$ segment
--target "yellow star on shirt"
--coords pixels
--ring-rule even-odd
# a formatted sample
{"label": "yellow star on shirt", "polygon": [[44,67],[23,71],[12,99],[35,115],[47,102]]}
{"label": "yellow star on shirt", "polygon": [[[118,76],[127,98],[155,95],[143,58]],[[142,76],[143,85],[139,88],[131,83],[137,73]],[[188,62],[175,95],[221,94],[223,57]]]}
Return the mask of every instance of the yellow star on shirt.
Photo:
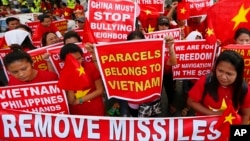
{"label": "yellow star on shirt", "polygon": [[241,7],[238,12],[236,16],[234,17],[233,18],[231,21],[235,22],[233,30],[238,27],[238,25],[242,22],[248,22],[247,18],[246,17],[246,16],[248,13],[250,9],[250,7],[246,9],[245,10],[244,5],[241,5]]}
{"label": "yellow star on shirt", "polygon": [[79,76],[82,76],[80,75],[85,74],[84,68],[81,66],[76,70],[79,71]]}
{"label": "yellow star on shirt", "polygon": [[180,9],[180,12],[183,14],[185,14],[186,10],[184,7]]}
{"label": "yellow star on shirt", "polygon": [[215,111],[225,110],[227,107],[227,105],[225,99],[223,98],[221,105],[222,106],[218,109],[215,109],[209,106],[209,109]]}
{"label": "yellow star on shirt", "polygon": [[151,26],[149,23],[148,29],[148,33],[152,32],[156,29],[152,27]]}
{"label": "yellow star on shirt", "polygon": [[209,28],[208,29],[206,33],[208,34],[208,36],[214,35],[214,30]]}
{"label": "yellow star on shirt", "polygon": [[68,12],[64,12],[64,15],[67,16],[70,14]]}
{"label": "yellow star on shirt", "polygon": [[143,11],[147,14],[146,15],[152,14],[153,13],[149,10],[147,10]]}
{"label": "yellow star on shirt", "polygon": [[228,123],[232,124],[232,120],[236,118],[233,116],[232,117],[232,113],[231,113],[227,116],[225,116],[224,124],[226,122],[230,122]]}
{"label": "yellow star on shirt", "polygon": [[78,90],[75,94],[76,99],[82,98],[83,97],[87,95],[90,90],[91,89],[86,89],[88,90],[85,90],[81,91],[83,90]]}

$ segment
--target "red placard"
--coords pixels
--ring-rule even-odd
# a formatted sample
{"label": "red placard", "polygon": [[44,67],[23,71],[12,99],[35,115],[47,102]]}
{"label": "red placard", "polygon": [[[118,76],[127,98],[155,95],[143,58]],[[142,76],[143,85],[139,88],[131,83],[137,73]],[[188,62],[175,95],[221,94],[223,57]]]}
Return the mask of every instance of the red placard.
{"label": "red placard", "polygon": [[174,37],[175,40],[181,40],[181,30],[180,28],[176,28],[174,29],[164,30],[151,32],[149,33],[145,33],[144,35],[146,39],[162,39],[166,36],[170,36]]}
{"label": "red placard", "polygon": [[57,87],[57,81],[54,81],[50,82],[36,83],[24,85],[19,85],[13,86],[3,87],[0,89],[0,93],[1,105],[0,109],[10,109],[28,111],[33,112],[54,113],[60,113],[67,114],[69,113],[67,101],[65,92]]}
{"label": "red placard", "polygon": [[117,0],[116,1],[110,0],[90,0],[89,3],[89,10],[88,15],[90,26],[90,27],[93,31],[94,35],[96,38],[98,42],[107,42],[122,41],[127,40],[127,34],[135,29],[135,18],[136,20],[135,11],[135,5],[136,4],[131,1]]}
{"label": "red placard", "polygon": [[109,44],[97,44],[95,50],[97,57],[102,77],[107,93],[108,97],[116,97],[120,99],[124,99],[130,101],[139,102],[143,102],[147,101],[153,97],[160,96],[161,92],[162,79],[164,59],[164,46],[163,44],[164,40],[158,39],[152,40],[140,40],[125,42],[120,42]]}
{"label": "red placard", "polygon": [[215,44],[213,45],[209,44],[204,40],[199,40],[195,41],[176,41],[175,44],[175,48],[178,65],[173,66],[173,78],[176,79],[199,79],[201,76],[211,72],[216,52],[216,48]]}

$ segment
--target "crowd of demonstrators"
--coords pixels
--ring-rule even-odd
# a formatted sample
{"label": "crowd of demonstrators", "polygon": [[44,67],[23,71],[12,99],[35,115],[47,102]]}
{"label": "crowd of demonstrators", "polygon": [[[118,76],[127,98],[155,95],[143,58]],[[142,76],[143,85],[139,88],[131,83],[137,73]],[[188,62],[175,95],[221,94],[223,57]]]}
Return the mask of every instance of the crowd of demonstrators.
{"label": "crowd of demonstrators", "polygon": [[[58,78],[54,76],[54,71],[49,69],[49,72],[42,72],[33,68],[33,64],[32,60],[26,51],[36,49],[31,41],[41,41],[42,46],[48,46],[63,41],[64,45],[61,50],[60,55],[61,60],[65,61],[66,56],[70,54],[85,68],[88,76],[91,81],[90,85],[91,91],[87,96],[79,98],[74,97],[75,91],[67,91],[67,96],[71,114],[90,115],[105,115],[104,106],[102,96],[104,89],[96,61],[95,55],[93,51],[94,45],[87,42],[86,47],[91,54],[92,52],[93,62],[88,63],[83,61],[84,54],[81,48],[74,43],[82,43],[81,35],[75,31],[83,29],[85,20],[84,13],[86,8],[81,6],[79,0],[68,0],[66,4],[59,0],[53,4],[49,3],[48,0],[33,0],[32,6],[27,5],[25,0],[20,0],[18,6],[23,13],[28,10],[32,12],[43,12],[38,18],[40,23],[34,32],[27,26],[21,24],[19,19],[12,17],[6,19],[8,28],[5,34],[6,39],[16,36],[20,40],[8,40],[7,45],[11,47],[12,51],[3,58],[4,64],[10,74],[10,80],[8,85],[26,84],[31,83],[56,80]],[[242,57],[238,53],[231,51],[226,51],[218,55],[211,75],[211,79],[207,85],[208,89],[205,87],[206,79],[206,75],[197,80],[183,81],[183,90],[184,94],[187,98],[186,106],[181,109],[182,116],[186,116],[191,107],[199,115],[209,115],[216,114],[220,115],[224,109],[219,109],[221,101],[224,97],[228,105],[231,102],[236,110],[240,109],[244,124],[250,116],[249,111],[249,92],[244,93],[241,85],[245,83],[243,79],[244,62]],[[181,20],[177,18],[176,9],[179,3],[175,0],[171,4],[164,14],[157,19],[157,31],[177,28],[181,28],[181,40],[198,40],[204,38],[207,25],[206,21],[200,17],[189,18],[188,20]],[[172,70],[172,66],[176,64],[176,58],[174,50],[174,42],[173,37],[165,37],[169,53],[165,58],[163,81],[163,86],[168,98],[168,105],[162,105],[168,108],[168,116],[176,115],[177,109],[177,105],[182,103],[177,103],[175,98],[176,92],[176,82],[173,78]],[[134,103],[130,101],[126,101],[119,99],[115,99],[115,106],[110,109],[109,114],[112,115],[117,111],[117,106],[120,110],[118,112],[120,116],[145,117],[154,117],[161,113],[154,112],[150,115],[139,108],[143,105],[160,105],[160,97],[155,97],[147,103]],[[72,19],[76,20],[77,26],[73,31],[67,31],[63,36],[51,21],[62,18],[70,20]],[[250,44],[250,30],[243,28],[239,28],[235,33],[234,40],[235,44]],[[145,39],[144,34],[145,32],[141,26],[137,25],[137,30],[130,32],[127,37],[127,40],[141,40]],[[50,76],[48,80],[40,77],[46,75]],[[49,54],[47,54],[43,59],[48,60]],[[203,98],[203,91],[206,91],[206,94]],[[213,107],[214,110],[210,110],[208,106]],[[152,109],[156,111],[161,111],[158,109]]]}

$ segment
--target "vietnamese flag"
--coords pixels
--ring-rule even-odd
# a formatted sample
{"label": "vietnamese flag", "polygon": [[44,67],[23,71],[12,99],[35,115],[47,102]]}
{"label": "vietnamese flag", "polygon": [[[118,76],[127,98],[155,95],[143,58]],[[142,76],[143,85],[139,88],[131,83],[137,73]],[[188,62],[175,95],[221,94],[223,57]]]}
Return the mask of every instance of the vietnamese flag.
{"label": "vietnamese flag", "polygon": [[90,29],[90,24],[87,18],[85,18],[85,20],[83,30],[83,38],[82,42],[85,43],[90,42],[88,43],[93,43],[97,44],[97,41],[91,28]]}
{"label": "vietnamese flag", "polygon": [[66,57],[65,61],[64,66],[62,69],[60,73],[60,76],[58,82],[58,87],[62,89],[69,90],[84,90],[91,87],[90,86],[89,84],[90,84],[88,76],[85,73],[83,66],[70,54],[69,53]]}
{"label": "vietnamese flag", "polygon": [[207,12],[207,18],[212,19],[212,23],[216,37],[222,42],[222,44],[229,41],[233,39],[235,31],[239,28],[244,27],[248,29],[250,29],[250,0],[221,0],[209,8]]}
{"label": "vietnamese flag", "polygon": [[212,21],[214,19],[207,19],[208,27],[207,27],[205,36],[207,43],[211,44],[215,44],[217,40],[216,35],[215,35],[213,26]]}
{"label": "vietnamese flag", "polygon": [[230,125],[234,125],[241,124],[241,119],[240,115],[237,114],[232,105],[232,103],[228,103],[226,110],[225,110],[217,122],[214,127],[214,129],[218,129],[219,130],[224,134],[222,135],[224,138],[229,137],[230,131]]}
{"label": "vietnamese flag", "polygon": [[189,18],[190,14],[190,4],[187,2],[179,2],[177,6],[177,18],[180,20],[185,20]]}
{"label": "vietnamese flag", "polygon": [[141,23],[142,27],[146,30],[145,31],[149,33],[150,32],[156,31],[158,23],[157,22],[160,15],[157,9],[151,6],[145,5],[140,5],[140,14],[138,18]]}

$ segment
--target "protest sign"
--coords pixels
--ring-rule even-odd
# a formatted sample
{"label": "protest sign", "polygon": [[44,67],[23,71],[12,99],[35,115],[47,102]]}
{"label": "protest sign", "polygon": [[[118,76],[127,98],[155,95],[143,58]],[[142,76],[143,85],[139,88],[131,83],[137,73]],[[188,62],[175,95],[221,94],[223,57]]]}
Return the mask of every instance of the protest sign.
{"label": "protest sign", "polygon": [[219,116],[186,117],[158,118],[135,118],[113,117],[89,116],[62,115],[58,114],[30,113],[19,111],[6,110],[0,110],[0,128],[4,130],[0,134],[0,139],[20,141],[29,141],[34,140],[38,141],[51,140],[55,141],[66,140],[76,140],[83,141],[102,140],[106,141],[119,140],[127,141],[125,140],[136,141],[141,140],[160,141],[195,140],[212,141],[227,140],[224,134],[229,134],[229,129],[225,128],[218,130],[214,129],[215,125],[220,118]]}
{"label": "protest sign", "polygon": [[185,1],[190,3],[190,17],[195,17],[200,16],[208,14],[207,13],[208,8],[212,6],[213,4],[213,0],[187,0]]}
{"label": "protest sign", "polygon": [[155,96],[160,96],[161,92],[163,70],[164,60],[164,40],[160,39],[155,39],[153,40],[140,40],[125,42],[120,42],[109,44],[97,44],[96,47],[95,52],[97,56],[98,64],[107,93],[108,97],[114,97],[131,101],[140,102],[146,101]]}
{"label": "protest sign", "polygon": [[166,30],[156,31],[148,33],[144,33],[145,38],[148,39],[162,39],[166,36],[171,36],[176,40],[181,40],[181,29],[179,28],[173,28],[175,29],[170,29]]}
{"label": "protest sign", "polygon": [[176,79],[197,79],[201,77],[201,76],[211,72],[216,52],[216,47],[217,46],[208,44],[205,40],[199,40],[195,41],[176,41],[175,44],[175,48],[178,65],[173,66],[173,78]]}
{"label": "protest sign", "polygon": [[98,42],[107,42],[122,41],[127,40],[127,34],[130,32],[135,30],[135,18],[136,20],[135,11],[135,3],[131,1],[117,0],[116,1],[110,0],[90,0],[89,3],[89,8],[88,17],[89,19],[90,27],[93,31],[94,35],[96,38]]}
{"label": "protest sign", "polygon": [[135,0],[136,3],[141,7],[147,6],[152,7],[153,7],[158,10],[159,13],[164,13],[164,0]]}
{"label": "protest sign", "polygon": [[34,112],[55,113],[60,113],[67,114],[69,113],[68,108],[68,106],[65,92],[57,87],[57,81],[51,81],[53,82],[32,83],[34,84],[19,85],[3,87],[0,90],[0,98],[1,102],[0,105],[1,105],[0,109],[10,109],[27,111]]}

